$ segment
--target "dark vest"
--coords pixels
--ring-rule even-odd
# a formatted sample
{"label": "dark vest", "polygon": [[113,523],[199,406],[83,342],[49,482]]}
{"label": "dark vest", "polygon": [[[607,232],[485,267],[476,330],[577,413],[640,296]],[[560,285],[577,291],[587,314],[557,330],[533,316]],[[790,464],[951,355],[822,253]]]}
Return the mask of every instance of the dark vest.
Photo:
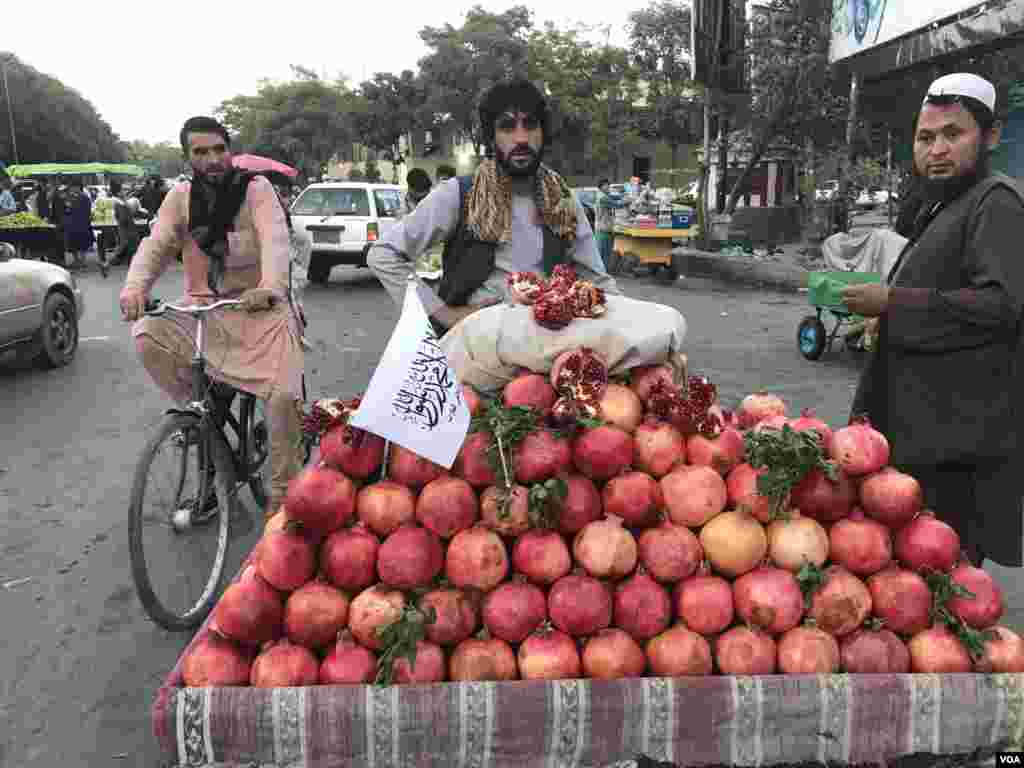
{"label": "dark vest", "polygon": [[[474,237],[464,222],[462,201],[472,185],[472,176],[459,177],[460,205],[459,221],[453,235],[446,241],[442,256],[443,275],[436,289],[439,297],[449,306],[464,306],[471,296],[490,276],[494,269],[497,244],[478,240]],[[573,241],[559,237],[547,226],[543,224],[543,266],[545,274],[550,274],[558,264],[570,264],[573,260],[570,251]]]}

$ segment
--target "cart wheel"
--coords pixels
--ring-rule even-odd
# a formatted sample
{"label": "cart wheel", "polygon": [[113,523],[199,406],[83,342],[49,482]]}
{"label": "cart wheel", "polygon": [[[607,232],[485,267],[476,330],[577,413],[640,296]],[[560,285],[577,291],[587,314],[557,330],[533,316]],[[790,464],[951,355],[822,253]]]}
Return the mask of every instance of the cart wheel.
{"label": "cart wheel", "polygon": [[658,269],[657,278],[658,282],[664,284],[673,284],[678,277],[678,271],[673,265],[663,265]]}
{"label": "cart wheel", "polygon": [[798,347],[802,355],[809,360],[816,360],[820,358],[827,344],[826,331],[824,325],[818,317],[809,314],[803,318],[798,327],[797,338]]}

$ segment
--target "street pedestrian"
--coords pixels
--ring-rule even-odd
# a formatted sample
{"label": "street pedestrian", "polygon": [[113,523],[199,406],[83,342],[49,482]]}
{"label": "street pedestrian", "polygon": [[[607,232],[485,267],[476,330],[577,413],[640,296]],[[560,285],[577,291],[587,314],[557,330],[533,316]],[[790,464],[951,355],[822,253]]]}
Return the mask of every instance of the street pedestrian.
{"label": "street pedestrian", "polygon": [[17,205],[12,190],[13,185],[9,177],[3,174],[0,178],[0,217],[12,215],[17,212]]}
{"label": "street pedestrian", "polygon": [[80,179],[76,178],[70,184],[68,200],[68,209],[65,221],[65,231],[67,250],[73,255],[73,266],[77,268],[85,267],[85,254],[96,244],[91,222],[92,200],[86,192]]}
{"label": "street pedestrian", "polygon": [[[117,229],[118,244],[110,260],[113,264],[120,264],[131,260],[136,252],[140,241],[138,229],[135,223],[133,212],[124,196],[123,184],[117,179],[110,181],[109,192],[114,201],[114,217]],[[105,259],[101,257],[101,268],[106,276],[107,267]]]}
{"label": "street pedestrian", "polygon": [[598,193],[595,202],[595,237],[601,258],[606,270],[609,270],[612,262],[615,220],[615,210],[625,206],[622,202],[612,198],[609,193],[610,183],[606,177],[598,181]]}
{"label": "street pedestrian", "polygon": [[559,174],[541,162],[550,134],[548,105],[541,91],[527,80],[514,80],[493,85],[482,97],[478,114],[491,156],[481,162],[471,179],[454,178],[444,182],[411,213],[397,223],[368,253],[368,263],[398,306],[402,306],[408,278],[415,273],[416,260],[436,242],[444,241],[443,274],[435,291],[424,285],[424,306],[440,334],[477,310],[509,299],[508,274],[522,271],[549,274],[557,264],[572,264],[580,276],[610,293],[620,293],[613,279],[606,272],[583,208]]}
{"label": "street pedestrian", "polygon": [[406,181],[408,189],[405,198],[403,206],[403,216],[411,213],[424,198],[430,193],[432,186],[430,178],[426,171],[420,168],[413,168],[407,174]]}
{"label": "street pedestrian", "polygon": [[915,121],[913,136],[914,169],[924,200],[905,248],[883,283],[845,288],[842,297],[850,311],[878,321],[879,340],[861,378],[851,413],[864,415],[890,439],[892,465],[921,481],[926,506],[957,530],[966,556],[977,565],[987,558],[1006,566],[1022,566],[1024,473],[1020,453],[1024,446],[1024,412],[1016,402],[1024,390],[1024,361],[1020,341],[1024,294],[1024,262],[1016,245],[1024,229],[1024,196],[1011,179],[990,170],[990,153],[999,143],[999,127],[995,120],[995,91],[991,83],[973,74],[959,73],[938,78],[930,87]]}
{"label": "street pedestrian", "polygon": [[[291,480],[302,468],[302,416],[304,356],[299,318],[289,290],[289,235],[284,211],[272,184],[265,177],[233,168],[229,134],[224,126],[210,116],[187,119],[180,133],[181,147],[194,173],[193,180],[179,183],[167,194],[149,236],[143,240],[131,264],[119,299],[124,320],[133,321],[132,334],[140,359],[153,381],[170,397],[180,403],[191,397],[190,369],[196,321],[181,316],[141,317],[152,287],[182,250],[185,275],[185,303],[205,303],[222,298],[239,298],[245,311],[224,311],[207,316],[206,352],[209,362],[208,372],[213,379],[266,401],[266,417],[270,447],[270,495],[266,518],[278,512]],[[251,521],[247,516],[237,521],[244,529]]]}
{"label": "street pedestrian", "polygon": [[456,176],[456,172],[455,168],[447,164],[443,164],[438,166],[436,171],[437,181],[438,184],[442,183]]}

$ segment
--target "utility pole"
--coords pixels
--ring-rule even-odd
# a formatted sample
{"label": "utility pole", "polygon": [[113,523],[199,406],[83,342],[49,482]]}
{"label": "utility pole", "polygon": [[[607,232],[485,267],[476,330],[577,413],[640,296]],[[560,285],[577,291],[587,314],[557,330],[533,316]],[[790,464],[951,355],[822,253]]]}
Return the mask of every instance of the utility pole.
{"label": "utility pole", "polygon": [[8,83],[6,60],[0,62],[0,72],[2,72],[2,76],[5,92],[11,137],[14,164],[18,164],[19,162],[12,108]]}
{"label": "utility pole", "polygon": [[857,72],[851,75],[850,86],[849,107],[846,131],[846,141],[845,156],[840,167],[840,181],[838,193],[838,201],[841,219],[841,231],[848,231],[850,222],[849,213],[849,197],[850,175],[852,171],[854,155],[854,143],[856,136],[856,127],[858,122],[860,81],[860,76]]}

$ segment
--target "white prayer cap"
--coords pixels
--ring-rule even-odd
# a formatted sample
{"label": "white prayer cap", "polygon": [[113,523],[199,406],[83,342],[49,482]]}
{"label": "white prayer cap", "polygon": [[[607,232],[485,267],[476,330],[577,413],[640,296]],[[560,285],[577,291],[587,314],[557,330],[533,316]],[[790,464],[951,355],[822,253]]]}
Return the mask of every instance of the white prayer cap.
{"label": "white prayer cap", "polygon": [[984,104],[990,111],[995,112],[996,93],[993,85],[987,80],[977,75],[970,73],[954,73],[939,78],[930,85],[925,98],[926,103],[929,97],[946,96],[957,96],[970,97]]}

